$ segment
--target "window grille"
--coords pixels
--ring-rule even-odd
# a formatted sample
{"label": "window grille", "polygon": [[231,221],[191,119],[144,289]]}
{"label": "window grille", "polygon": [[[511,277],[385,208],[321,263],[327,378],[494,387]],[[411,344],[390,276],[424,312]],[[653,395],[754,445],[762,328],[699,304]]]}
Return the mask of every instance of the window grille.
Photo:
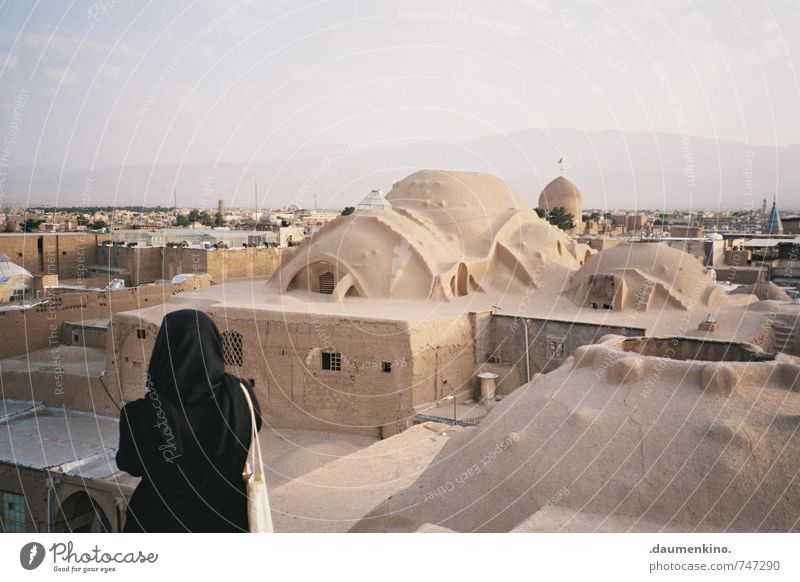
{"label": "window grille", "polygon": [[238,331],[228,330],[221,334],[222,339],[223,355],[225,365],[230,366],[239,367],[243,366],[243,337]]}
{"label": "window grille", "polygon": [[319,275],[319,285],[320,293],[325,294],[332,294],[334,289],[334,277],[333,273],[329,272],[324,272]]}
{"label": "window grille", "polygon": [[0,494],[2,501],[2,509],[0,512],[0,517],[2,517],[2,530],[7,533],[23,533],[27,531],[26,526],[26,503],[23,495],[2,491]]}
{"label": "window grille", "polygon": [[341,353],[335,352],[322,352],[322,370],[341,371]]}

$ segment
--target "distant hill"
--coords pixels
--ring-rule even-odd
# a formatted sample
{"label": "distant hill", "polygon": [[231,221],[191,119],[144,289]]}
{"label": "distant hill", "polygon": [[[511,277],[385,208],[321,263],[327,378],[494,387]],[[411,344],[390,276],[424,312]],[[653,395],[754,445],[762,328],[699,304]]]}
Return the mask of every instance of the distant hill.
{"label": "distant hill", "polygon": [[763,198],[777,196],[780,209],[800,208],[800,145],[778,148],[662,133],[588,132],[571,129],[527,129],[458,143],[425,139],[358,147],[334,144],[315,148],[292,157],[289,153],[259,164],[212,163],[164,164],[88,170],[61,170],[50,168],[12,168],[5,177],[6,205],[22,204],[97,205],[172,205],[172,190],[177,189],[179,206],[215,206],[217,198],[224,198],[227,206],[254,206],[254,176],[259,180],[260,206],[313,205],[315,193],[319,207],[340,207],[358,202],[372,188],[390,189],[392,183],[419,168],[483,171],[498,175],[513,184],[533,206],[542,187],[559,173],[558,158],[566,156],[565,174],[583,190],[587,207],[606,208],[728,209],[760,207]]}

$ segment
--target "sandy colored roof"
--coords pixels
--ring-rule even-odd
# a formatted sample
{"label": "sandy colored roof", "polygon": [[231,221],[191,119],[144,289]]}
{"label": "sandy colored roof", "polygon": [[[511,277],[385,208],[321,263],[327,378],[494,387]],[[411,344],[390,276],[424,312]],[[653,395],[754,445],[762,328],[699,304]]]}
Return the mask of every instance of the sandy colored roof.
{"label": "sandy colored roof", "polygon": [[529,208],[516,190],[498,178],[486,174],[427,170],[415,173],[396,184],[386,197],[391,203],[392,209],[363,210],[329,223],[287,258],[275,277],[282,291],[293,288],[312,289],[321,273],[330,273],[336,287],[328,299],[339,302],[350,291],[362,298],[420,299],[447,300],[479,292],[516,290],[522,292],[531,285],[539,287],[542,281],[533,282],[538,271],[559,280],[579,266],[580,246],[562,232],[541,219]]}
{"label": "sandy colored roof", "polygon": [[573,215],[573,221],[577,223],[581,221],[584,204],[583,196],[579,188],[572,182],[563,176],[559,176],[546,185],[540,194],[538,206],[547,211],[551,210],[558,207],[562,207],[569,213]]}
{"label": "sandy colored roof", "polygon": [[751,294],[756,296],[760,300],[792,301],[789,295],[780,287],[773,282],[760,282],[755,284],[741,285],[730,292],[733,294]]}
{"label": "sandy colored roof", "polygon": [[[799,531],[800,507],[795,501],[800,495],[800,442],[796,437],[800,414],[800,393],[793,390],[800,368],[796,359],[779,355],[772,361],[718,361],[723,354],[738,355],[712,344],[701,360],[679,360],[693,353],[679,339],[672,357],[646,356],[621,349],[621,336],[609,336],[603,343],[581,347],[561,368],[547,375],[539,375],[500,402],[478,427],[457,431],[418,480],[374,509],[355,531],[414,531],[427,523],[465,532],[480,531],[541,530],[542,523],[568,530],[601,531],[611,523],[622,529],[662,531],[688,524],[696,531]],[[550,510],[564,512],[556,519],[547,519]],[[535,524],[524,525],[529,516],[537,516]],[[669,337],[661,347],[673,345]]]}
{"label": "sandy colored roof", "polygon": [[[345,532],[384,499],[404,489],[426,468],[450,437],[454,429],[435,423],[425,423],[413,427],[388,439],[381,440],[359,450],[354,450],[329,458],[327,463],[280,486],[269,491],[276,532]],[[293,452],[299,465],[313,460],[312,451]],[[269,449],[263,447],[265,460],[272,472]]]}
{"label": "sandy colored roof", "polygon": [[592,255],[573,277],[571,287],[573,302],[583,305],[587,281],[591,277],[599,275],[615,275],[624,279],[628,287],[628,292],[633,295],[649,293],[651,288],[655,294],[663,294],[673,306],[687,310],[717,304],[724,301],[724,293],[705,270],[702,264],[692,255],[659,242],[647,243],[620,243],[620,244]]}

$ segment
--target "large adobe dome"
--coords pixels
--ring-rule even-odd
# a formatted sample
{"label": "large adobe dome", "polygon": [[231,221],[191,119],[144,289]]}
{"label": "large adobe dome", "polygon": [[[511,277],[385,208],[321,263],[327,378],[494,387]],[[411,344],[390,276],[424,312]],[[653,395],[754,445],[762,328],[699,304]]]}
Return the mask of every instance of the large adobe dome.
{"label": "large adobe dome", "polygon": [[574,276],[567,292],[575,303],[582,306],[621,310],[625,309],[636,310],[660,309],[668,306],[684,310],[716,304],[724,300],[724,293],[707,273],[702,265],[694,256],[661,243],[622,243],[616,246],[592,255]]}
{"label": "large adobe dome", "polygon": [[[461,532],[552,531],[668,531],[797,532],[800,528],[800,439],[796,438],[800,417],[800,394],[795,390],[800,368],[793,357],[761,353],[744,345],[675,338],[625,338],[608,335],[601,344],[582,346],[560,369],[537,377],[502,400],[477,427],[458,430],[415,482],[379,505],[352,529],[356,531],[416,531],[426,523]],[[667,357],[637,353],[642,347],[645,352],[667,347]]]}
{"label": "large adobe dome", "polygon": [[581,192],[575,184],[562,176],[559,176],[546,185],[540,194],[538,206],[548,212],[558,207],[562,207],[569,213],[573,215],[573,222],[576,224],[581,222],[584,205],[583,196]]}
{"label": "large adobe dome", "polygon": [[[426,170],[414,174],[397,183],[387,196],[392,208],[360,210],[331,222],[287,257],[275,276],[283,292],[297,290],[331,295],[334,301],[352,297],[448,300],[478,292],[520,292],[558,280],[559,285],[580,265],[577,243],[536,215],[513,188],[501,180],[485,174]],[[546,263],[554,268],[543,269]]]}
{"label": "large adobe dome", "polygon": [[510,185],[497,177],[482,173],[429,170],[423,170],[414,173],[395,184],[386,197],[394,207],[422,210],[461,210],[466,209],[473,210],[480,209],[490,212],[528,209],[528,205],[517,191]]}

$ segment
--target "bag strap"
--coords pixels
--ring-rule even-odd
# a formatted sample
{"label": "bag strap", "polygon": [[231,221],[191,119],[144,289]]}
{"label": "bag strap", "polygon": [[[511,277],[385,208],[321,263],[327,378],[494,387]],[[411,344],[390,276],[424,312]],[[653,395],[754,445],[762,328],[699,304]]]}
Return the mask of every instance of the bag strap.
{"label": "bag strap", "polygon": [[[260,443],[257,434],[257,428],[253,404],[249,393],[244,384],[240,382],[240,386],[245,396],[249,410],[251,422],[251,442],[248,451],[248,462],[251,455],[256,456],[262,478],[265,478],[262,455],[261,454]],[[255,452],[254,449],[253,444],[255,444]]]}

